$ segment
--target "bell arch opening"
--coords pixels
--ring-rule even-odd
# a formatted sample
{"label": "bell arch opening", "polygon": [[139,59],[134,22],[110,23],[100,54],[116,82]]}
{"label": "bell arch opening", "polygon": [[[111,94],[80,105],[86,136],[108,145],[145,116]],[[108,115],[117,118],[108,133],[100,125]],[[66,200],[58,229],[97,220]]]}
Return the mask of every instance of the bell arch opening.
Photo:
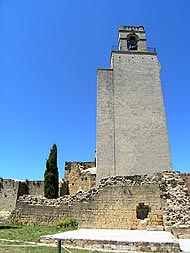
{"label": "bell arch opening", "polygon": [[137,50],[138,48],[138,43],[139,39],[137,35],[135,34],[129,34],[127,37],[127,46],[128,50]]}

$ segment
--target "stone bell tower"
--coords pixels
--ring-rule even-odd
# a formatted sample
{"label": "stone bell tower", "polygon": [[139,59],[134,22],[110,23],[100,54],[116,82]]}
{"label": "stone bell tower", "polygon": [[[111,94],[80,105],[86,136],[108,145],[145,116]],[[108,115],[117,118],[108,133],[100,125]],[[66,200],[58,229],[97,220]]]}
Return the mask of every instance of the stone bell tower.
{"label": "stone bell tower", "polygon": [[120,26],[118,34],[118,46],[117,50],[112,50],[111,55],[110,69],[98,69],[97,114],[97,182],[102,178],[107,176],[141,174],[146,174],[150,175],[164,170],[168,170],[172,168],[170,152],[164,105],[160,77],[160,66],[155,49],[147,48],[145,31],[143,26]]}

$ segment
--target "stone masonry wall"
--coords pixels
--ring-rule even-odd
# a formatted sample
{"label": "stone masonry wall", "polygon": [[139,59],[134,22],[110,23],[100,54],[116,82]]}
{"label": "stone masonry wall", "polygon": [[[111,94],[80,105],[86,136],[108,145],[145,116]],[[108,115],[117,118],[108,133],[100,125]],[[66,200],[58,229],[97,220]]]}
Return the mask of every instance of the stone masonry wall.
{"label": "stone masonry wall", "polygon": [[31,224],[45,224],[52,225],[62,220],[73,217],[77,219],[81,228],[105,228],[136,229],[148,229],[152,227],[163,227],[168,231],[172,231],[176,236],[185,231],[189,234],[190,222],[190,205],[189,198],[185,184],[179,173],[172,171],[160,173],[153,177],[143,176],[138,175],[134,176],[120,176],[102,179],[97,187],[85,192],[80,192],[72,196],[65,196],[55,200],[48,200],[44,198],[27,196],[20,197],[17,203],[16,211],[12,213],[12,219],[22,223]]}
{"label": "stone masonry wall", "polygon": [[190,196],[190,173],[182,173],[181,176],[183,180],[184,180],[187,187],[189,196]]}
{"label": "stone masonry wall", "polygon": [[172,232],[174,236],[175,236],[182,239],[187,238],[185,239],[190,238],[190,197],[188,193],[188,189],[184,179],[183,179],[181,174],[178,172],[171,172],[173,173],[168,173],[163,176],[162,179],[162,186],[161,184],[163,195],[162,193],[162,198],[164,202],[163,204],[163,208],[164,218],[165,229]]}
{"label": "stone masonry wall", "polygon": [[97,115],[97,182],[105,176],[122,175],[144,174],[152,175],[157,172],[168,170],[172,168],[168,138],[165,113],[160,76],[160,65],[158,61],[156,53],[144,52],[131,52],[119,51],[112,51],[111,60],[111,69],[98,69]]}
{"label": "stone masonry wall", "polygon": [[44,196],[43,191],[43,181],[31,181],[25,180],[27,181],[22,181],[11,179],[2,179],[1,177],[0,182],[0,210],[1,212],[5,211],[6,212],[10,212],[14,210],[16,206],[16,202],[18,198],[24,194],[31,195],[39,195],[43,197]]}
{"label": "stone masonry wall", "polygon": [[[27,181],[23,181],[27,184],[27,188],[26,191],[19,195],[28,194],[26,195],[39,196],[44,197],[44,181],[42,180],[34,180],[30,181],[26,180]],[[68,186],[64,179],[61,179],[59,182],[59,196],[67,195],[68,193]]]}
{"label": "stone masonry wall", "polygon": [[[62,220],[73,217],[78,220],[80,228],[107,228],[140,229],[146,228],[146,226],[163,226],[163,214],[161,208],[159,185],[154,183],[145,185],[128,185],[128,183],[124,183],[121,185],[110,185],[98,190],[94,189],[85,193],[76,195],[69,199],[64,199],[64,201],[56,204],[54,200],[51,205],[49,201],[41,199],[40,204],[38,199],[23,196],[19,201],[17,205],[17,217],[21,223],[45,224],[52,225]],[[137,219],[137,207],[141,204],[147,206],[149,209],[146,219]]]}
{"label": "stone masonry wall", "polygon": [[44,194],[44,181],[40,180],[34,180],[32,181],[28,181],[29,195],[40,196],[42,196],[43,198]]}
{"label": "stone masonry wall", "polygon": [[97,172],[96,179],[98,183],[101,178],[108,176],[115,176],[115,162],[114,131],[114,100],[113,96],[114,92],[113,79],[113,69],[98,69],[97,76],[97,117],[96,144],[97,166]]}
{"label": "stone masonry wall", "polygon": [[168,138],[168,137],[162,91],[160,79],[160,65],[157,58],[157,55],[148,53],[147,54],[123,53],[119,53],[119,51],[112,52],[113,61],[114,83],[115,87],[114,92],[115,126],[115,143],[116,175],[146,174],[151,175],[157,172],[170,169],[172,168],[171,161]]}
{"label": "stone masonry wall", "polygon": [[67,182],[68,186],[68,190],[70,195],[74,195],[75,194],[79,191],[86,191],[90,189],[95,186],[96,182],[96,174],[94,174],[90,173],[88,169],[94,167],[95,167],[95,162],[65,162],[65,181]]}
{"label": "stone masonry wall", "polygon": [[[44,197],[44,181],[40,180],[31,180],[33,181],[26,180],[22,180],[6,179],[0,178],[0,216],[7,216],[9,212],[13,211],[16,207],[16,202],[19,197],[23,195],[28,195]],[[59,196],[67,195],[68,193],[68,186],[64,179],[62,179],[59,183]],[[91,182],[91,186],[95,185]]]}
{"label": "stone masonry wall", "polygon": [[5,211],[9,212],[15,209],[16,205],[16,201],[18,196],[19,182],[11,179],[2,179],[1,177],[0,182],[0,211]]}

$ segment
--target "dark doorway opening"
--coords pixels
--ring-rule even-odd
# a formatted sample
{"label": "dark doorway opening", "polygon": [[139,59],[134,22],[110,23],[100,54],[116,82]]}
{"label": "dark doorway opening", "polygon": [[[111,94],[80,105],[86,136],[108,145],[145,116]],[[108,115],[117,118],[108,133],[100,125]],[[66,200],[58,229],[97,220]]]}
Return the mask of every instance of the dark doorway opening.
{"label": "dark doorway opening", "polygon": [[136,213],[137,219],[139,219],[143,220],[147,218],[150,211],[150,207],[148,205],[144,205],[144,203],[139,203],[137,207],[136,208]]}

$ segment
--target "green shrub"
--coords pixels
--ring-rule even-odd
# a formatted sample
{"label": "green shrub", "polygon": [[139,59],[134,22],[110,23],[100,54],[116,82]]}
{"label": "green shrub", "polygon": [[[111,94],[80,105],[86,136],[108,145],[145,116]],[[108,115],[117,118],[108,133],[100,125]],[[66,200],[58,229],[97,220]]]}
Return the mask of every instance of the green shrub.
{"label": "green shrub", "polygon": [[61,221],[56,225],[59,227],[73,230],[78,228],[78,223],[76,219],[74,218],[70,218],[72,219],[66,219],[62,221]]}

